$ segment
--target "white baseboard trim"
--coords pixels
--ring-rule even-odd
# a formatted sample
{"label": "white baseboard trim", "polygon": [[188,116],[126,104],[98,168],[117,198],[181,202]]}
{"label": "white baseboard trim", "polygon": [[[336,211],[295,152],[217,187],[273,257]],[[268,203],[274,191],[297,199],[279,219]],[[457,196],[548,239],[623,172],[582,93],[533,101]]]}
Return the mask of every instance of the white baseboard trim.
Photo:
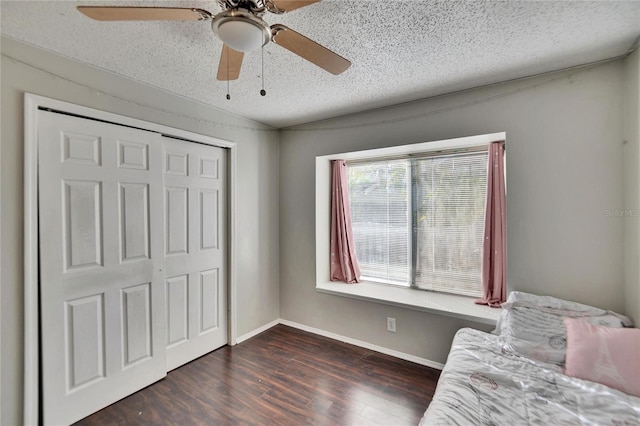
{"label": "white baseboard trim", "polygon": [[444,364],[423,358],[401,352],[373,344],[334,333],[308,326],[291,321],[282,319],[277,319],[266,324],[252,331],[241,336],[236,339],[236,345],[251,338],[279,324],[281,324],[301,330],[360,347],[408,361],[440,370],[444,368]]}
{"label": "white baseboard trim", "polygon": [[373,344],[337,334],[308,326],[287,320],[280,319],[278,323],[298,329],[350,344],[405,360],[440,370],[443,370],[444,364],[430,360],[383,347]]}
{"label": "white baseboard trim", "polygon": [[236,344],[240,344],[240,343],[249,339],[275,326],[279,324],[281,322],[280,318],[270,322],[250,332],[236,338]]}

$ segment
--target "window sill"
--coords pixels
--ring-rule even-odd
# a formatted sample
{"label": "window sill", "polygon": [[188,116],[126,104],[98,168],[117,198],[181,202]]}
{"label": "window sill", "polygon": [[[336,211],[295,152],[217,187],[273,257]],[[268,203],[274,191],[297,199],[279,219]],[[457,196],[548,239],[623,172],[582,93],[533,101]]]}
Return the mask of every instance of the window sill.
{"label": "window sill", "polygon": [[369,301],[447,316],[495,326],[502,309],[475,304],[472,297],[441,293],[363,282],[356,284],[349,284],[333,282],[318,283],[316,287],[317,292]]}

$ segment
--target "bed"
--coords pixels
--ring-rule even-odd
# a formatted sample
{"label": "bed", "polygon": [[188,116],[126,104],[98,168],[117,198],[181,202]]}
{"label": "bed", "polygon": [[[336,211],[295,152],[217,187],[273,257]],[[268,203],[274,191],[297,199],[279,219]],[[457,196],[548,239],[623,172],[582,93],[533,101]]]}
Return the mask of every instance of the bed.
{"label": "bed", "polygon": [[[459,329],[455,337],[433,399],[421,421],[422,425],[640,425],[640,342],[640,330],[627,328],[631,325],[629,319],[609,311],[558,299],[515,292],[510,295],[495,332],[491,334],[468,328]],[[618,372],[606,370],[605,384],[576,377],[573,367],[580,360],[596,357],[597,353],[579,346],[580,342],[573,328],[575,324],[595,330],[620,334],[629,348],[605,355],[621,358],[627,373],[621,379]],[[587,366],[586,375],[598,373],[599,369]]]}

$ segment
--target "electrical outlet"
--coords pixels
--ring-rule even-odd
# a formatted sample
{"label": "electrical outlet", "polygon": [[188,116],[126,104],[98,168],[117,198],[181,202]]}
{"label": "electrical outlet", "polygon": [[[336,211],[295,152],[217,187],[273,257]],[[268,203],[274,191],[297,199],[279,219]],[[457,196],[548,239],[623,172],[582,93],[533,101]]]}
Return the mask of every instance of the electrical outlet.
{"label": "electrical outlet", "polygon": [[396,320],[395,318],[387,317],[387,331],[396,333]]}

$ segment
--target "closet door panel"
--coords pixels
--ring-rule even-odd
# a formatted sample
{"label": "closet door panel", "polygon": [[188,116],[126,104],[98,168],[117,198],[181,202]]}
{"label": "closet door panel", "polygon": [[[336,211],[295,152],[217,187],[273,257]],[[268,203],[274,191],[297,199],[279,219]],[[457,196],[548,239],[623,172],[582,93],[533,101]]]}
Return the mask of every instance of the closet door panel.
{"label": "closet door panel", "polygon": [[184,284],[179,292],[169,290],[173,284],[171,280],[167,280],[167,314],[169,318],[170,336],[167,352],[168,369],[171,370],[228,343],[226,277],[226,151],[220,148],[172,139],[164,138],[165,225],[169,237],[165,240],[167,277],[183,277],[180,282]]}
{"label": "closet door panel", "polygon": [[41,269],[40,292],[41,296],[42,372],[43,418],[45,424],[67,424],[72,423],[166,376],[166,334],[164,276],[162,150],[161,136],[154,133],[51,112],[38,111],[40,257]]}

